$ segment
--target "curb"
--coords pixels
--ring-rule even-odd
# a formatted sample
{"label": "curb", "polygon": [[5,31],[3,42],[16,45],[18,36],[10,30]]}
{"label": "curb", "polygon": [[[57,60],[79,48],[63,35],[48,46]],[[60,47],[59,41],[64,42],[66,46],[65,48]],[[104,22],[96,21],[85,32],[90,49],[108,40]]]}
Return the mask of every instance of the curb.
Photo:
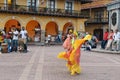
{"label": "curb", "polygon": [[120,51],[113,51],[105,50],[95,49],[90,50],[93,52],[104,53],[116,54],[120,54]]}

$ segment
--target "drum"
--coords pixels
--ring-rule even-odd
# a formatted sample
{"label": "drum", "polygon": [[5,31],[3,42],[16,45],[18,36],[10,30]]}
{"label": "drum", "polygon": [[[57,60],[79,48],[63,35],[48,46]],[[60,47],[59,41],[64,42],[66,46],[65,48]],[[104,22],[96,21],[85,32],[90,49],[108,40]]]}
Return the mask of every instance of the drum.
{"label": "drum", "polygon": [[7,43],[2,43],[1,46],[1,52],[4,53],[8,53],[8,47]]}

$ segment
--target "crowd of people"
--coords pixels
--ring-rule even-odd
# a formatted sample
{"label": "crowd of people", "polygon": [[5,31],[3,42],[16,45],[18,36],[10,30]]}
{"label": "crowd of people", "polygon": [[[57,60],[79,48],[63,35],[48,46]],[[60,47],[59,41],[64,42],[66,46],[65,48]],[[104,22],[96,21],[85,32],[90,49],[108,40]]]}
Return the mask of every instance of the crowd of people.
{"label": "crowd of people", "polygon": [[107,50],[115,51],[119,51],[120,49],[120,33],[118,29],[117,28],[114,32],[111,28],[110,32],[107,28],[105,32],[106,33],[104,33],[102,42],[101,43],[101,48]]}
{"label": "crowd of people", "polygon": [[59,44],[57,43],[62,43],[63,41],[62,36],[63,35],[59,34],[55,36],[53,36],[49,34],[46,36],[45,43],[49,45],[56,43]]}
{"label": "crowd of people", "polygon": [[[89,34],[90,35],[92,36],[91,39],[90,39],[83,44],[82,46],[84,49],[85,50],[91,50],[93,48],[97,48],[97,46],[98,40],[96,36],[91,34],[87,32],[85,33],[77,33],[79,38],[82,38]],[[58,44],[59,43],[63,43],[66,39],[68,36],[68,34],[69,34],[73,31],[71,30],[70,29],[69,33],[64,34],[59,34],[55,36],[51,36],[49,33],[46,37],[45,43],[49,45],[53,42]],[[70,33],[70,31],[71,31],[71,32]]]}
{"label": "crowd of people", "polygon": [[[2,53],[7,52],[9,53],[13,51],[17,52],[18,50],[23,52],[27,52],[27,39],[28,35],[27,30],[26,31],[24,27],[22,27],[21,30],[17,30],[17,28],[12,28],[11,31],[7,32],[6,32],[3,30],[0,31],[0,48],[1,52],[4,52]],[[3,45],[4,43],[4,47]],[[6,48],[5,46],[6,44]]]}

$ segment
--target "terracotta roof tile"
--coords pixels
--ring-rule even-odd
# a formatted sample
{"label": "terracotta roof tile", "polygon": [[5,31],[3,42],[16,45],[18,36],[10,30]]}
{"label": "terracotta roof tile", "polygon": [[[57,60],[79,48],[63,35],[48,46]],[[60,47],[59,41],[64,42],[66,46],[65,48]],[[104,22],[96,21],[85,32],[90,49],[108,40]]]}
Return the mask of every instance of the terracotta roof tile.
{"label": "terracotta roof tile", "polygon": [[112,2],[114,0],[96,0],[90,3],[83,4],[81,5],[81,9],[86,9],[93,8],[104,7],[108,4]]}

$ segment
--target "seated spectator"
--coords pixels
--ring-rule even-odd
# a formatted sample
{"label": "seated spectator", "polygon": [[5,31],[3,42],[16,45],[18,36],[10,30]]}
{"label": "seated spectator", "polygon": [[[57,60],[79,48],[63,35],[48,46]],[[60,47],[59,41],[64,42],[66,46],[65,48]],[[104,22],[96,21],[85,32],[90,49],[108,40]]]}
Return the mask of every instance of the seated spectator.
{"label": "seated spectator", "polygon": [[105,33],[103,35],[103,39],[101,43],[101,48],[104,49],[105,49],[108,39],[108,32],[109,34],[108,29],[106,29]]}
{"label": "seated spectator", "polygon": [[120,49],[119,44],[120,46],[120,31],[119,33],[118,29],[116,29],[114,35],[113,33],[113,37],[112,50],[114,50],[119,51]]}
{"label": "seated spectator", "polygon": [[89,43],[91,46],[91,48],[97,48],[97,45],[98,41],[97,37],[93,35],[91,39],[90,41],[89,39]]}
{"label": "seated spectator", "polygon": [[108,35],[108,41],[106,46],[106,50],[110,50],[108,49],[112,50],[112,46],[113,38],[113,34],[114,34],[113,30],[110,30],[109,34]]}

